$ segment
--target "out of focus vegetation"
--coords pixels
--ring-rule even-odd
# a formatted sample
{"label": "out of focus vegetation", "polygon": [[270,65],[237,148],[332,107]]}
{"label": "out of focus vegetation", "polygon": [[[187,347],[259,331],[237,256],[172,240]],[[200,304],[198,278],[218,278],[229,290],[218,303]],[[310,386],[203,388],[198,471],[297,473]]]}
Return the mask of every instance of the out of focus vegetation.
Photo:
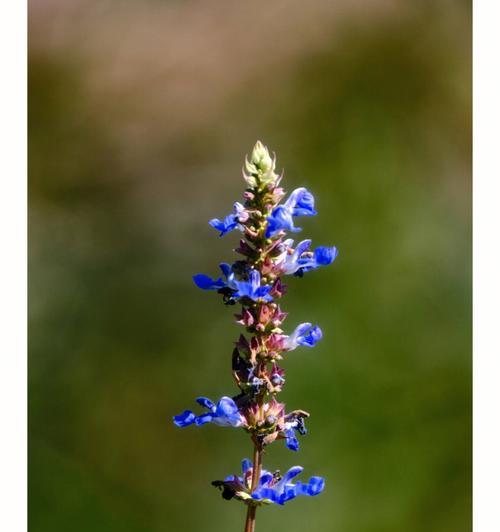
{"label": "out of focus vegetation", "polygon": [[189,406],[198,394],[216,398],[233,390],[230,372],[231,344],[239,332],[220,300],[196,289],[189,276],[196,272],[215,273],[219,260],[231,260],[236,234],[219,239],[206,220],[226,214],[244,189],[240,171],[243,156],[259,137],[277,152],[288,189],[304,185],[316,194],[319,216],[301,224],[317,244],[337,244],[341,254],[333,267],[290,281],[290,294],[283,303],[290,311],[289,328],[302,321],[319,322],[326,335],[313,351],[296,350],[286,362],[288,381],[283,397],[291,408],[306,408],[312,415],[298,455],[276,443],[265,458],[268,467],[286,469],[295,463],[327,478],[327,490],[321,496],[259,511],[258,529],[317,532],[457,532],[471,530],[471,360],[470,5],[461,1],[219,2],[44,0],[31,4],[30,25],[29,105],[30,207],[29,512],[30,532],[99,532],[222,531],[243,528],[243,507],[222,500],[209,481],[239,470],[240,460],[251,452],[244,432],[209,427],[178,432],[170,417]]}

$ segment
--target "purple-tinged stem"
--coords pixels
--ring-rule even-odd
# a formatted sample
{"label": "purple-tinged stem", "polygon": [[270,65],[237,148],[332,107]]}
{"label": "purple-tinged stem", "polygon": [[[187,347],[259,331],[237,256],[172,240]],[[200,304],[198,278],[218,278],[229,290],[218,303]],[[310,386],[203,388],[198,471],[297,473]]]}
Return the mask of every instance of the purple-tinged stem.
{"label": "purple-tinged stem", "polygon": [[[262,449],[259,443],[254,443],[253,465],[252,476],[251,489],[252,493],[258,486],[259,480],[261,475],[262,465]],[[255,530],[256,511],[257,507],[253,504],[249,504],[248,507],[246,519],[244,532],[254,532]]]}

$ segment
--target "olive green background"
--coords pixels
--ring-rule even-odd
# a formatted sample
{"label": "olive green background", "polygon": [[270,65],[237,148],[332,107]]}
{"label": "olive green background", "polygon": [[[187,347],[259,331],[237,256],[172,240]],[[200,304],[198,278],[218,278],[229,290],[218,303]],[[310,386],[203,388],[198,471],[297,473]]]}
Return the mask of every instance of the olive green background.
{"label": "olive green background", "polygon": [[269,469],[304,465],[304,475],[326,476],[326,490],[319,498],[300,498],[285,506],[258,510],[257,530],[357,532],[457,532],[471,530],[471,15],[469,2],[453,1],[195,1],[41,0],[31,2],[29,26],[29,287],[29,522],[31,532],[93,532],[230,531],[243,529],[243,506],[223,500],[209,482],[239,470],[240,460],[252,452],[244,431],[214,427],[175,429],[170,416],[194,405],[197,394],[215,398],[235,392],[230,373],[230,354],[239,330],[217,296],[197,290],[190,278],[195,273],[217,274],[217,263],[232,260],[237,234],[220,239],[206,221],[227,214],[243,192],[240,165],[258,137],[276,151],[287,190],[306,185],[316,197],[318,217],[300,220],[304,237],[312,237],[316,245],[336,245],[341,253],[334,265],[289,281],[287,332],[304,320],[320,324],[325,338],[314,350],[298,349],[286,358],[287,384],[281,396],[289,407],[310,410],[309,432],[296,455],[276,442],[264,458]]}

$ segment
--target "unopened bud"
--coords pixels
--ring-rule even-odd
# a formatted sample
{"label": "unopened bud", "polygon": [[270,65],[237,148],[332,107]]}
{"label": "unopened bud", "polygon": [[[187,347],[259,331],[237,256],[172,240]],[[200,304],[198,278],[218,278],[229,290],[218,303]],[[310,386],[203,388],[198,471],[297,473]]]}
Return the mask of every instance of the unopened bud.
{"label": "unopened bud", "polygon": [[270,170],[274,170],[274,164],[272,159],[266,146],[263,145],[261,141],[257,141],[253,149],[251,156],[251,163],[259,170],[264,174]]}
{"label": "unopened bud", "polygon": [[280,177],[274,172],[276,163],[276,159],[270,156],[268,148],[260,141],[257,141],[251,153],[250,160],[245,159],[244,169],[243,174],[245,179],[250,187],[253,188],[263,185],[275,184]]}

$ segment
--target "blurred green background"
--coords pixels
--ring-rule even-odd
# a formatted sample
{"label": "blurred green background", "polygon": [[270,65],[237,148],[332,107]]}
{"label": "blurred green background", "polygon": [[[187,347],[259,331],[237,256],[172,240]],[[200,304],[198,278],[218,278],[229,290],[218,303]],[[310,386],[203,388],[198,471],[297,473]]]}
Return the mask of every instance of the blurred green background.
{"label": "blurred green background", "polygon": [[29,72],[30,331],[29,354],[29,522],[31,531],[97,532],[226,531],[243,529],[244,508],[236,502],[224,502],[209,481],[239,470],[240,459],[251,454],[250,444],[244,432],[214,427],[181,430],[173,428],[170,416],[192,406],[197,394],[217,398],[234,390],[230,372],[231,343],[239,333],[230,309],[192,284],[192,273],[216,273],[220,260],[230,261],[237,234],[220,239],[206,221],[227,214],[244,189],[239,169],[258,137],[278,153],[278,166],[286,168],[284,187],[307,186],[315,194],[319,216],[302,221],[303,234],[319,244],[337,244],[341,254],[334,266],[289,282],[287,331],[303,320],[320,324],[326,336],[314,350],[296,350],[286,362],[287,386],[281,397],[290,408],[306,408],[312,415],[298,455],[276,443],[265,458],[269,469],[305,465],[305,475],[325,475],[328,489],[319,497],[258,511],[258,530],[361,532],[470,531],[471,527],[471,9],[468,1],[200,1],[36,0],[30,5]]}

